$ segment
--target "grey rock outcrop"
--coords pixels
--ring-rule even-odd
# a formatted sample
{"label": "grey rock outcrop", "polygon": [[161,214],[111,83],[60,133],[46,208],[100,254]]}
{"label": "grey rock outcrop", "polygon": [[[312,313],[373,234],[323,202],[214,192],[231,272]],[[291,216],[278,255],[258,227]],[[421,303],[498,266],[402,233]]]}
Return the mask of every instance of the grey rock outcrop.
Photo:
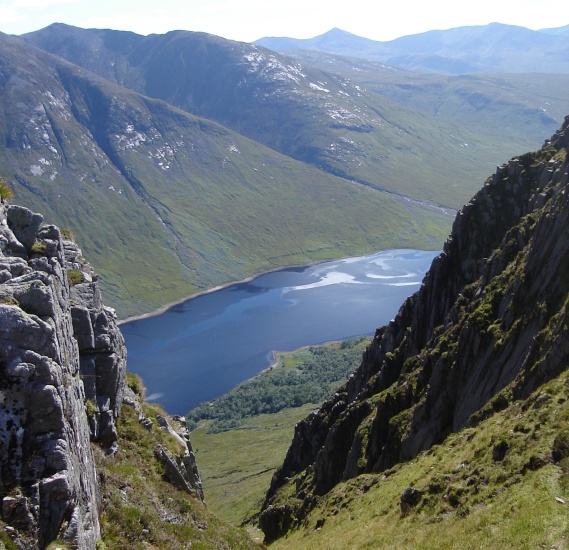
{"label": "grey rock outcrop", "polygon": [[126,362],[126,349],[123,336],[117,324],[114,310],[103,305],[96,277],[91,268],[80,256],[80,250],[72,243],[66,242],[64,249],[68,268],[81,274],[80,278],[83,282],[71,286],[70,290],[72,323],[80,355],[80,368],[86,396],[97,408],[90,418],[91,435],[94,440],[106,445],[112,445],[117,439],[115,420],[119,415],[123,400],[125,388]]}
{"label": "grey rock outcrop", "polygon": [[[56,538],[78,548],[93,549],[100,534],[98,515],[98,486],[90,440],[95,438],[110,445],[116,438],[114,420],[119,414],[122,401],[126,363],[126,349],[113,312],[102,305],[95,274],[74,243],[62,239],[60,229],[51,225],[42,225],[43,217],[22,207],[0,205],[0,513],[4,522],[19,532],[18,544],[27,549],[43,548]],[[88,418],[86,409],[90,409],[92,416]],[[90,399],[94,406],[85,407]]]}
{"label": "grey rock outcrop", "polygon": [[196,494],[199,499],[203,502],[204,498],[203,488],[195,457],[185,422],[183,433],[179,433],[172,428],[167,418],[161,415],[157,415],[157,421],[160,429],[168,433],[179,443],[180,451],[175,458],[167,449],[158,446],[154,453],[164,466],[167,479],[175,486],[191,494]]}

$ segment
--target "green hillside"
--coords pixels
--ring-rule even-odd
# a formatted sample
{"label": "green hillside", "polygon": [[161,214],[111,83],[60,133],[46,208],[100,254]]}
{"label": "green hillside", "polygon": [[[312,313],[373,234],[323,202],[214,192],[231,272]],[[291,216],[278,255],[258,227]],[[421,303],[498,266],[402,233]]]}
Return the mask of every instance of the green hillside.
{"label": "green hillside", "polygon": [[[439,210],[360,186],[305,165],[220,126],[115,85],[5,35],[1,36],[0,65],[4,77],[0,90],[0,115],[6,123],[0,125],[4,147],[0,148],[0,166],[13,187],[19,202],[44,213],[46,220],[71,230],[99,273],[107,302],[113,304],[121,317],[147,312],[197,292],[279,267],[308,264],[317,261],[395,247],[436,249],[447,234],[451,218]],[[42,81],[42,90],[33,84]]]}
{"label": "green hillside", "polygon": [[[418,549],[496,549],[565,548],[569,537],[567,505],[569,501],[569,411],[567,397],[568,378],[566,373],[525,400],[516,402],[501,412],[491,414],[479,426],[456,433],[409,462],[403,463],[383,473],[363,475],[339,484],[325,496],[318,498],[316,506],[297,530],[270,545],[270,550],[370,548],[383,549],[398,547]],[[421,494],[419,505],[402,514],[400,497],[408,487],[415,487]],[[559,463],[550,459],[552,452],[564,457]]]}
{"label": "green hillside", "polygon": [[[412,73],[359,59],[328,58],[329,63],[313,63],[310,54],[291,58],[255,45],[231,41],[203,33],[179,31],[145,37],[120,31],[87,29],[55,24],[23,37],[28,42],[133,90],[165,101],[190,113],[213,120],[275,150],[332,174],[376,188],[455,208],[461,207],[477,189],[479,184],[503,159],[537,147],[559,127],[569,102],[567,82],[561,75],[558,82],[528,76],[526,82],[444,77]],[[535,82],[551,84],[553,94],[564,107],[543,112],[549,86],[536,86]]]}
{"label": "green hillside", "polygon": [[[315,507],[295,530],[270,545],[271,549],[303,549],[385,548],[402,547],[422,549],[515,548],[563,547],[569,536],[566,505],[569,500],[569,412],[567,396],[568,377],[567,373],[545,386],[525,400],[517,401],[500,412],[489,412],[487,419],[475,428],[469,428],[450,436],[412,461],[403,463],[383,473],[365,474],[340,484],[327,494],[317,498]],[[298,408],[286,408],[275,414],[263,414],[247,418],[239,428],[215,434],[206,434],[206,425],[190,434],[199,462],[208,506],[220,517],[237,525],[257,511],[263,490],[284,453],[292,436],[294,424],[311,411],[311,405]],[[400,498],[404,490],[412,485],[423,493],[419,506],[406,514],[401,513]],[[551,461],[551,452],[564,455],[557,463]],[[235,449],[230,461],[227,456],[226,448]]]}

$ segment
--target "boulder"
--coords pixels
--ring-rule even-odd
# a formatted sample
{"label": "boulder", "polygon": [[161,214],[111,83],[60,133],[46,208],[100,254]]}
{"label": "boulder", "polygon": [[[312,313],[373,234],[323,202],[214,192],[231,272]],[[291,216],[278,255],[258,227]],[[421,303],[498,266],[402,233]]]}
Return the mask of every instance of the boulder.
{"label": "boulder", "polygon": [[43,215],[35,213],[24,207],[16,205],[10,205],[7,210],[7,223],[15,238],[18,241],[29,251],[35,242],[41,225],[43,221]]}

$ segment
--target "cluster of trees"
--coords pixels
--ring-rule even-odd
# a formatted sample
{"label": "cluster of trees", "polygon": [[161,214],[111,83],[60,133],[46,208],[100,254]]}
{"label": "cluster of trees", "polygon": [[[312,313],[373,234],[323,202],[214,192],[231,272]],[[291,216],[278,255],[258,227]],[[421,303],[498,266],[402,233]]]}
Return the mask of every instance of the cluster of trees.
{"label": "cluster of trees", "polygon": [[219,399],[201,404],[185,417],[190,430],[195,429],[200,421],[209,420],[208,433],[215,433],[239,427],[242,418],[268,413],[274,413],[288,407],[299,407],[307,403],[319,404],[332,395],[360,363],[363,350],[369,341],[368,337],[358,337],[336,344],[308,348],[308,354],[297,354],[301,359],[294,361],[285,361],[281,358],[278,365],[239,385]]}

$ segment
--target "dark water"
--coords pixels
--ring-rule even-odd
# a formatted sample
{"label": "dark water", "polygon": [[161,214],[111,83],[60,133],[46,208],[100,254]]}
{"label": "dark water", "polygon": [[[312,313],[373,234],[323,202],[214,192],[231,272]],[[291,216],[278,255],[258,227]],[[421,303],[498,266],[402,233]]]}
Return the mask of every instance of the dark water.
{"label": "dark water", "polygon": [[200,403],[222,395],[237,384],[253,376],[271,364],[273,351],[289,351],[307,345],[314,345],[364,334],[370,334],[394,317],[405,298],[417,290],[436,253],[412,250],[392,250],[366,256],[324,263],[316,266],[283,270],[263,275],[250,282],[238,284],[188,300],[159,315],[126,323],[121,326],[128,347],[128,369],[142,376],[147,389],[148,399],[158,401],[170,414],[185,414]]}

